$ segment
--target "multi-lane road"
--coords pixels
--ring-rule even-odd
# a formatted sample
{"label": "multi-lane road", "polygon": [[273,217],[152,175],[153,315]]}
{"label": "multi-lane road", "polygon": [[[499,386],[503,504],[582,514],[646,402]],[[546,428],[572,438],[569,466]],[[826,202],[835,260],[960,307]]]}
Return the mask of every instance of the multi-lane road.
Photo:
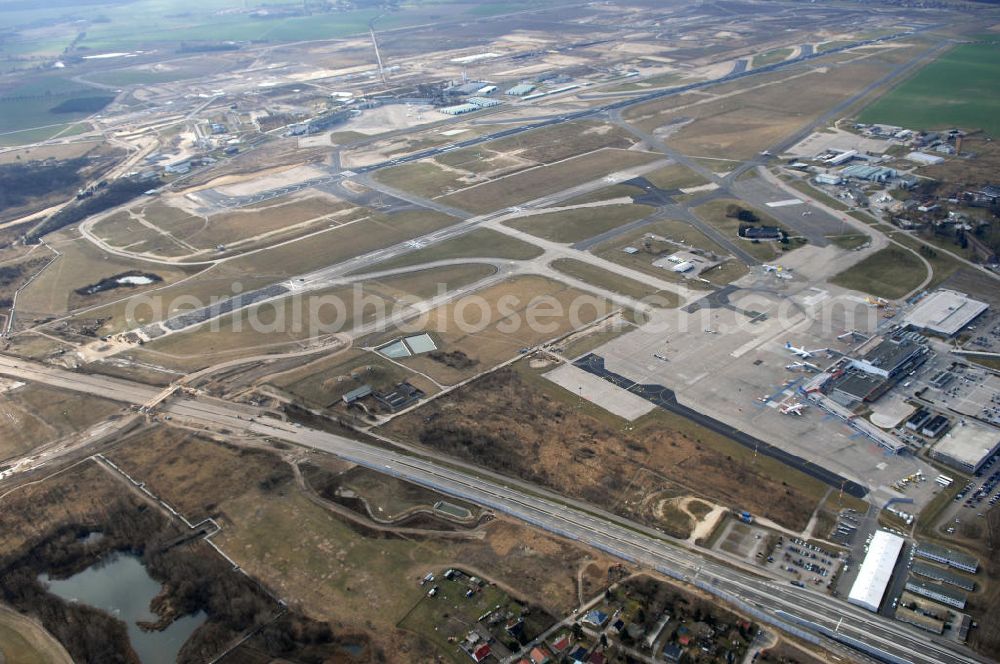
{"label": "multi-lane road", "polygon": [[[159,412],[174,419],[214,430],[269,437],[334,454],[348,461],[476,503],[561,536],[592,546],[622,559],[696,584],[722,597],[763,613],[779,624],[790,624],[792,617],[824,627],[833,634],[861,641],[882,652],[883,661],[956,664],[983,661],[961,646],[940,643],[932,637],[813,590],[789,586],[752,571],[726,565],[703,552],[660,537],[646,527],[595,510],[584,510],[571,501],[562,501],[546,493],[526,491],[518,482],[506,483],[487,473],[474,473],[467,468],[431,458],[380,447],[264,416],[248,406],[196,395],[182,394],[162,402]],[[140,406],[155,399],[161,389],[105,376],[81,374],[0,354],[0,374]]]}

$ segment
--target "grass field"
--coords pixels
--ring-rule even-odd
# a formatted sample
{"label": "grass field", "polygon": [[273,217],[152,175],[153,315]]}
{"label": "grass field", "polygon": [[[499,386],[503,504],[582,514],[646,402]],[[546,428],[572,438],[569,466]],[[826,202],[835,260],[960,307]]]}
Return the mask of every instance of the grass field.
{"label": "grass field", "polygon": [[[653,261],[677,250],[692,248],[712,253],[720,257],[728,255],[721,247],[688,223],[676,220],[658,220],[652,224],[605,242],[593,249],[592,253],[613,262],[638,270],[665,280],[680,281],[684,279],[675,273],[652,265]],[[722,284],[728,283],[746,274],[746,266],[741,262],[729,260],[701,275],[713,283]],[[649,250],[644,247],[644,236],[649,233],[671,241],[651,240]],[[634,247],[640,249],[639,253],[629,254],[622,251],[627,247]],[[699,282],[689,281],[691,287],[697,287]],[[683,243],[683,247],[671,243],[673,242]]]}
{"label": "grass field", "polygon": [[889,299],[894,299],[902,297],[921,284],[927,275],[926,269],[921,261],[909,251],[895,246],[890,246],[876,253],[833,277],[830,281],[836,285]]}
{"label": "grass field", "polygon": [[[615,307],[603,299],[553,280],[534,276],[522,276],[507,280],[475,293],[473,297],[463,298],[438,307],[427,315],[424,331],[430,332],[438,342],[439,349],[447,354],[459,351],[473,362],[465,366],[451,366],[423,355],[401,359],[401,364],[421,372],[444,384],[454,384],[518,355],[522,348],[533,346],[561,335],[610,313]],[[400,335],[393,331],[365,343],[370,346],[395,338]]]}
{"label": "grass field", "polygon": [[433,198],[459,189],[462,185],[459,179],[462,175],[446,169],[432,161],[425,160],[420,162],[408,163],[377,171],[374,176],[376,180],[386,185],[429,198]]}
{"label": "grass field", "polygon": [[584,155],[554,164],[533,169],[469,188],[442,198],[441,202],[476,213],[484,213],[538,198],[602,177],[617,171],[646,164],[659,158],[656,154],[615,149],[606,149]]}
{"label": "grass field", "polygon": [[649,206],[631,204],[627,205],[614,205],[580,208],[522,217],[505,222],[505,225],[554,242],[569,243],[581,241],[652,214],[655,210]]}
{"label": "grass field", "polygon": [[697,173],[680,164],[672,164],[646,174],[645,177],[650,183],[662,189],[668,190],[694,187],[706,184],[707,180]]}
{"label": "grass field", "polygon": [[943,251],[938,251],[933,245],[929,246],[920,240],[902,231],[888,232],[890,237],[904,245],[919,252],[930,264],[934,275],[926,288],[931,289],[939,285],[963,267],[961,263]]}
{"label": "grass field", "polygon": [[[730,159],[747,159],[772,146],[844,99],[861,90],[869,83],[886,74],[893,65],[886,56],[876,55],[858,62],[825,69],[815,69],[805,74],[800,68],[761,74],[746,81],[731,82],[713,88],[714,93],[727,96],[708,100],[688,99],[688,106],[680,108],[678,99],[651,102],[631,108],[625,112],[625,117],[645,131],[652,131],[669,123],[689,119],[694,121],[679,128],[670,138],[671,147],[689,155]],[[898,49],[903,53],[909,53],[912,49]]]}
{"label": "grass field", "polygon": [[1000,45],[994,44],[966,44],[958,46],[925,67],[864,110],[859,116],[859,120],[866,122],[890,123],[914,129],[943,129],[957,126],[967,130],[982,129],[995,138],[1000,136],[1000,86],[996,85],[1000,77]]}
{"label": "grass field", "polygon": [[832,236],[826,236],[829,241],[837,247],[847,250],[851,250],[856,249],[867,244],[871,241],[871,237],[862,233],[856,234],[848,234]]}
{"label": "grass field", "polygon": [[739,505],[800,531],[827,489],[822,483],[769,457],[754,457],[753,451],[686,419],[658,409],[629,424],[579,396],[552,383],[541,375],[552,367],[535,369],[521,361],[430,402],[415,412],[394,419],[384,427],[389,435],[413,440],[501,472],[541,482],[555,490],[660,526],[660,517],[647,509],[635,511],[654,494],[668,498],[685,494],[701,496],[723,505]]}
{"label": "grass field", "polygon": [[27,617],[4,607],[0,607],[0,661],[11,664],[71,664],[72,660],[61,644],[42,627]]}
{"label": "grass field", "polygon": [[158,364],[190,370],[207,366],[219,361],[254,355],[290,351],[306,340],[334,333],[348,333],[357,326],[382,321],[398,309],[403,310],[407,301],[422,300],[437,294],[439,289],[454,289],[479,280],[496,272],[491,266],[474,264],[450,266],[417,272],[374,282],[365,282],[358,290],[345,286],[317,291],[301,296],[291,296],[243,310],[236,315],[229,315],[191,330],[160,338],[145,345],[142,352],[150,354]]}
{"label": "grass field", "polygon": [[582,280],[595,286],[637,299],[649,298],[648,301],[658,307],[673,308],[678,306],[680,302],[679,297],[674,292],[658,290],[643,283],[622,276],[579,260],[568,258],[562,258],[553,262],[552,267],[565,274]]}
{"label": "grass field", "polygon": [[385,389],[412,377],[411,373],[377,354],[355,349],[344,353],[316,360],[302,367],[281,374],[270,379],[269,383],[303,401],[308,407],[327,408],[335,405],[343,394],[367,383],[376,389]]}
{"label": "grass field", "polygon": [[0,88],[0,145],[17,145],[41,141],[72,129],[78,121],[89,116],[91,112],[52,113],[51,109],[68,100],[76,98],[105,96],[109,93],[65,77],[49,74],[31,74],[22,78],[16,84]]}
{"label": "grass field", "polygon": [[63,255],[21,292],[18,301],[18,310],[22,312],[21,317],[59,315],[79,307],[95,305],[129,296],[153,287],[138,287],[126,289],[116,289],[89,296],[80,296],[74,290],[95,283],[104,278],[135,269],[145,270],[159,275],[164,281],[156,286],[166,285],[185,277],[188,273],[176,267],[130,261],[104,253],[89,242],[80,239],[70,242],[62,242],[66,235],[62,233],[50,240]]}
{"label": "grass field", "polygon": [[789,48],[780,48],[765,52],[754,56],[752,62],[752,67],[760,67],[783,61],[792,53],[793,49]]}
{"label": "grass field", "polygon": [[75,394],[35,384],[31,384],[0,394],[0,462],[29,453],[40,446],[80,431],[122,410],[119,404],[94,397]]}
{"label": "grass field", "polygon": [[411,252],[394,259],[363,268],[363,272],[378,271],[410,266],[435,261],[460,258],[496,258],[518,260],[526,260],[537,257],[543,253],[542,249],[506,234],[485,228],[480,228],[437,244]]}
{"label": "grass field", "polygon": [[[738,237],[737,233],[741,223],[738,219],[726,216],[727,207],[734,204],[747,207],[738,201],[727,199],[719,199],[699,206],[693,210],[697,216],[717,229],[742,247],[753,256],[763,261],[770,261],[779,257],[784,253],[783,247],[793,248],[799,245],[791,243],[784,245],[776,241],[770,241],[752,242]],[[763,225],[782,227],[774,218],[759,210],[753,209]]]}

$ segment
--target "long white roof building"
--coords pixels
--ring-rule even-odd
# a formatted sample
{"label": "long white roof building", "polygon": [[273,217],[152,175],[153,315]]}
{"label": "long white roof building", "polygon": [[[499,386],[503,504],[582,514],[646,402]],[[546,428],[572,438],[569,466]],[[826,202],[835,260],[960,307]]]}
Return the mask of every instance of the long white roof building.
{"label": "long white roof building", "polygon": [[865,608],[873,612],[878,611],[892,576],[893,571],[901,553],[904,542],[903,538],[882,530],[877,530],[869,545],[869,549],[848,597],[849,602]]}

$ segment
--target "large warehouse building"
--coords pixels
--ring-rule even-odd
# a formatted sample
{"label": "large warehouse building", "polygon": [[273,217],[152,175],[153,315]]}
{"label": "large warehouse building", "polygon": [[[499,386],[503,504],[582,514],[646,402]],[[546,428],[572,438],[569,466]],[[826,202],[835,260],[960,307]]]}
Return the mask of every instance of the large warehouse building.
{"label": "large warehouse building", "polygon": [[989,308],[989,304],[970,298],[965,294],[953,290],[941,289],[925,297],[906,315],[904,321],[911,326],[927,332],[946,337],[950,337],[956,334]]}
{"label": "large warehouse building", "polygon": [[878,612],[904,544],[903,538],[882,530],[877,530],[869,544],[869,548],[848,597],[849,602],[874,612]]}

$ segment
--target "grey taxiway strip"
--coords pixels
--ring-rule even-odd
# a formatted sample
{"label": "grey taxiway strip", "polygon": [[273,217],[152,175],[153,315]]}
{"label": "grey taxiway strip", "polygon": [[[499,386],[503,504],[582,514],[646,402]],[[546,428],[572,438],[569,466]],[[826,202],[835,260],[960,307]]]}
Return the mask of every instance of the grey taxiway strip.
{"label": "grey taxiway strip", "polygon": [[[622,519],[610,519],[582,509],[568,501],[564,503],[455,468],[434,459],[407,454],[267,417],[257,417],[252,407],[207,397],[182,395],[160,404],[161,413],[215,430],[224,429],[271,437],[333,454],[360,465],[488,507],[555,534],[595,547],[609,554],[683,580],[695,582],[727,599],[733,598],[783,624],[781,612],[818,624],[840,635],[852,637],[892,655],[894,661],[955,664],[981,661],[962,647],[941,643],[898,623],[809,589],[792,587],[719,563],[694,550],[648,535],[649,529]],[[158,388],[109,377],[77,373],[0,354],[0,374],[137,405],[149,402],[162,390]]]}

